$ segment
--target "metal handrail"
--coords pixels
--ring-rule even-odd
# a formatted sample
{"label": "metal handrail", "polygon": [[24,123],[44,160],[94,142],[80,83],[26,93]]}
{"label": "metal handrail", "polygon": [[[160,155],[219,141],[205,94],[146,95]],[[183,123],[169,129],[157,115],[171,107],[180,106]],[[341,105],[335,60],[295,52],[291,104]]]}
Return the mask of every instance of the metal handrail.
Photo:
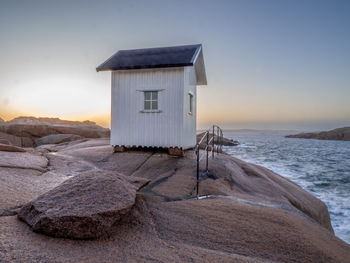
{"label": "metal handrail", "polygon": [[[204,150],[206,154],[206,173],[209,173],[208,165],[209,153],[209,146],[211,146],[212,158],[214,158],[215,148],[215,144],[216,146],[216,150],[217,154],[222,151],[223,133],[222,129],[218,126],[214,125],[206,131],[198,142],[195,147],[195,151],[197,160],[197,174],[196,172],[197,177],[196,190],[197,200],[199,197],[199,177],[200,169],[199,164],[201,160],[204,156],[200,157],[200,147],[205,137],[206,139],[206,145],[204,149]],[[209,140],[210,135],[210,131],[212,131],[212,136]],[[215,140],[215,136],[216,138],[216,143]]]}

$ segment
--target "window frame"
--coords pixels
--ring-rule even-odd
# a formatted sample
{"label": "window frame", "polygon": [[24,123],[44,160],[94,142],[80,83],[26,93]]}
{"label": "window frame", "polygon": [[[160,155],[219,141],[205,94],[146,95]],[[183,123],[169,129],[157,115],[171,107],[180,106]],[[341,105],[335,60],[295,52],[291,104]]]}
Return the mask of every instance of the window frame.
{"label": "window frame", "polygon": [[[159,110],[159,91],[157,90],[144,90],[143,93],[144,93],[143,102],[143,112],[158,112]],[[149,107],[146,107],[146,103],[149,103]],[[147,94],[149,94],[149,98],[146,97],[148,97]],[[154,106],[155,105],[157,106]]]}
{"label": "window frame", "polygon": [[188,114],[192,115],[193,113],[193,101],[194,97],[193,93],[190,92],[188,93],[189,97],[189,110]]}

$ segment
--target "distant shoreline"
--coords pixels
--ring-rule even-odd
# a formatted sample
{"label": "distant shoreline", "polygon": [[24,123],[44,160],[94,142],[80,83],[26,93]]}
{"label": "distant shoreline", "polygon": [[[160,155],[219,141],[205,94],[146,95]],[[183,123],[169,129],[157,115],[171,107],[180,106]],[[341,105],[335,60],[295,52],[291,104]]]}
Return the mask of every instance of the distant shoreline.
{"label": "distant shoreline", "polygon": [[[283,134],[296,133],[301,131],[299,130],[285,130],[275,129],[277,130],[271,129],[223,129],[223,132],[238,133],[276,133]],[[205,129],[198,129],[197,132],[198,133],[206,131]]]}
{"label": "distant shoreline", "polygon": [[300,133],[292,135],[288,135],[284,137],[288,138],[298,138],[309,139],[328,140],[335,140],[346,141],[350,141],[350,127],[342,127],[344,128],[339,128],[328,131],[316,132],[312,133]]}

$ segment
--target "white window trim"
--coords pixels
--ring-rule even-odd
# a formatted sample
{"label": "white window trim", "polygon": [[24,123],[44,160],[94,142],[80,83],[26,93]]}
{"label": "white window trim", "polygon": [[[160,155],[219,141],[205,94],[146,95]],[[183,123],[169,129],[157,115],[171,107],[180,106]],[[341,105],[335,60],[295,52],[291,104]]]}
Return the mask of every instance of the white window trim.
{"label": "white window trim", "polygon": [[[140,89],[136,91],[141,92],[142,92],[144,96],[144,91],[145,92],[158,92],[158,100],[157,98],[158,105],[158,109],[156,110],[151,110],[153,109],[147,110],[145,110],[144,107],[144,105],[141,110],[138,112],[143,113],[160,113],[164,111],[160,110],[159,98],[159,94],[160,92],[166,90],[164,89],[158,89],[146,88],[144,89]],[[142,106],[143,105],[145,100],[143,96],[142,102]]]}
{"label": "white window trim", "polygon": [[163,91],[166,89],[148,89],[144,88],[146,89],[140,89],[136,91],[140,92],[151,91],[156,91],[161,92],[159,91]]}
{"label": "white window trim", "polygon": [[[152,111],[157,110],[159,109],[158,104],[158,91],[144,91],[144,110],[147,111]],[[148,103],[150,108],[148,109],[147,110],[145,106],[147,102]],[[147,100],[146,96],[146,93],[149,94],[149,98]],[[155,103],[156,104],[154,108],[153,107],[153,103]]]}
{"label": "white window trim", "polygon": [[140,110],[140,113],[160,113],[163,111],[161,110]]}

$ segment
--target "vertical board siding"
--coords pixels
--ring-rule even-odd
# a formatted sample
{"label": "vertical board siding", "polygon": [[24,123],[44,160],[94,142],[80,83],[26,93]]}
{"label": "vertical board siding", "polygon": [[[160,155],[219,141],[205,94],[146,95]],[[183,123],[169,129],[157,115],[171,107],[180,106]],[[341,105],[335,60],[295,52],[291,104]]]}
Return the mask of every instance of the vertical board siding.
{"label": "vertical board siding", "polygon": [[[183,111],[184,103],[183,99],[184,87],[184,68],[172,68],[170,69],[147,69],[118,71],[112,72],[112,101],[111,134],[111,144],[115,145],[153,147],[184,147]],[[158,113],[142,113],[144,100],[144,90],[160,90],[158,93],[158,109],[162,112]]]}
{"label": "vertical board siding", "polygon": [[[184,147],[185,149],[194,147],[196,143],[196,124],[197,106],[197,102],[196,75],[194,67],[184,67],[184,94],[183,92],[184,99],[184,106],[183,110],[184,122]],[[189,93],[193,93],[193,110],[192,114],[189,114],[190,108],[189,97]]]}

